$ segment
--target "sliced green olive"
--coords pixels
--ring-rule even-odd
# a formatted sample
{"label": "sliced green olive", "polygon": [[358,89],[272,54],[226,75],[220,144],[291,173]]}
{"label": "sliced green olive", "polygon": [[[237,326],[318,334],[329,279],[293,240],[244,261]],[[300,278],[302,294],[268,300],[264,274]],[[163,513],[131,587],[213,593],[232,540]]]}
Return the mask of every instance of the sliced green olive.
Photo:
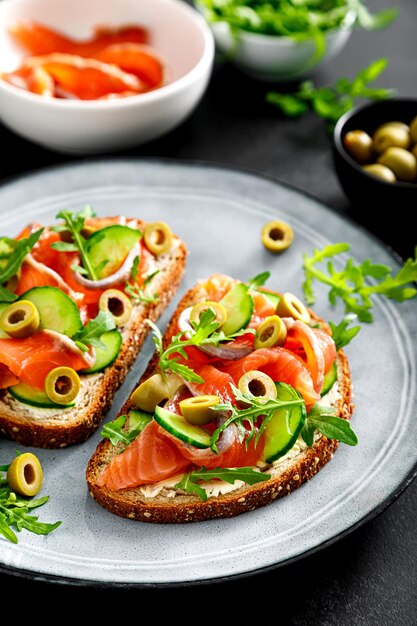
{"label": "sliced green olive", "polygon": [[158,255],[165,253],[172,247],[173,239],[173,235],[169,226],[164,222],[157,222],[146,225],[143,235],[144,241],[147,247],[153,254]]}
{"label": "sliced green olive", "polygon": [[389,147],[378,159],[378,163],[384,165],[393,171],[398,181],[413,182],[417,177],[417,159],[411,152],[403,148],[395,147]]}
{"label": "sliced green olive", "polygon": [[306,307],[297,296],[289,292],[283,294],[280,298],[277,308],[276,313],[281,317],[291,317],[297,320],[301,320],[308,324],[311,319],[308,309]]}
{"label": "sliced green olive", "polygon": [[23,453],[13,459],[7,470],[7,480],[11,491],[23,496],[30,497],[34,496],[41,490],[43,475],[41,464],[36,455],[29,453]]}
{"label": "sliced green olive", "polygon": [[279,220],[275,220],[264,225],[261,232],[261,236],[262,242],[266,249],[274,253],[279,253],[289,248],[293,241],[294,235],[293,230],[289,224]]}
{"label": "sliced green olive", "polygon": [[287,335],[287,329],[282,319],[276,315],[272,315],[265,320],[257,329],[254,341],[254,345],[255,349],[266,348],[276,346],[282,346],[285,342]]}
{"label": "sliced green olive", "polygon": [[77,396],[80,390],[81,385],[79,376],[75,370],[69,367],[63,366],[55,368],[48,373],[45,380],[45,392],[51,401],[60,404],[67,404],[73,401]]}
{"label": "sliced green olive", "polygon": [[181,401],[179,404],[181,412],[184,417],[189,423],[197,425],[202,425],[212,422],[215,416],[213,411],[213,407],[220,402],[220,398],[215,395],[203,395],[199,396],[191,397]]}
{"label": "sliced green olive", "polygon": [[363,170],[370,174],[383,180],[387,182],[394,183],[396,182],[396,177],[394,173],[386,166],[379,163],[375,163],[363,166]]}
{"label": "sliced green olive", "polygon": [[221,326],[226,322],[227,318],[227,310],[223,305],[218,302],[212,301],[206,301],[195,304],[192,308],[190,314],[190,321],[194,322],[198,324],[200,320],[201,314],[205,311],[209,309],[213,311],[216,316],[214,320]]}
{"label": "sliced green olive", "polygon": [[183,384],[181,378],[175,375],[168,375],[164,376],[158,373],[151,376],[139,385],[133,392],[130,397],[130,401],[134,407],[150,413],[154,412],[156,406],[172,397],[178,389]]}
{"label": "sliced green olive", "polygon": [[40,322],[39,312],[33,303],[27,300],[23,300],[12,303],[2,313],[0,317],[0,328],[9,335],[16,338],[24,338],[30,336],[38,329]]}
{"label": "sliced green olive", "polygon": [[125,293],[117,289],[108,289],[101,294],[98,304],[100,311],[107,311],[111,313],[117,326],[120,326],[128,322],[130,318],[132,310],[132,303]]}
{"label": "sliced green olive", "polygon": [[364,130],[353,130],[348,132],[347,132],[343,139],[343,143],[350,156],[359,164],[363,164],[368,162],[371,160],[373,153],[373,144],[372,139]]}
{"label": "sliced green olive", "polygon": [[277,396],[277,389],[275,384],[271,377],[261,371],[255,370],[251,370],[242,375],[243,376],[239,379],[238,386],[239,390],[244,394],[255,396],[259,400],[265,402],[271,399],[275,399]]}

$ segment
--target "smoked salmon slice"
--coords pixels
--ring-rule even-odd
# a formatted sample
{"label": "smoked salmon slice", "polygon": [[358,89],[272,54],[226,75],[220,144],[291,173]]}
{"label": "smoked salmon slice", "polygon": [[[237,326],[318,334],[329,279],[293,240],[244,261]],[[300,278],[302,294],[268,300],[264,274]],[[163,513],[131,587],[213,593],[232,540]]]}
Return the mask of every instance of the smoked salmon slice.
{"label": "smoked salmon slice", "polygon": [[141,434],[119,455],[115,456],[98,479],[98,485],[107,487],[112,490],[116,490],[148,484],[163,480],[183,470],[190,465],[190,461],[181,454],[177,447],[164,433],[163,429],[157,424],[155,420],[151,420],[145,427]]}
{"label": "smoked salmon slice", "polygon": [[258,370],[263,372],[270,376],[274,382],[284,382],[289,384],[295,388],[304,398],[307,408],[311,408],[320,398],[320,394],[315,390],[313,381],[309,372],[306,366],[301,359],[287,349],[280,347],[258,349],[247,356],[232,362],[222,364],[222,371],[229,374],[232,378],[235,385],[237,385],[242,375],[251,370]]}
{"label": "smoked salmon slice", "polygon": [[71,367],[76,371],[84,369],[91,365],[81,351],[70,347],[69,340],[51,331],[40,331],[26,338],[0,339],[0,364],[7,367],[10,372],[22,382],[39,389],[44,390],[44,384],[46,376],[55,367],[64,366]]}

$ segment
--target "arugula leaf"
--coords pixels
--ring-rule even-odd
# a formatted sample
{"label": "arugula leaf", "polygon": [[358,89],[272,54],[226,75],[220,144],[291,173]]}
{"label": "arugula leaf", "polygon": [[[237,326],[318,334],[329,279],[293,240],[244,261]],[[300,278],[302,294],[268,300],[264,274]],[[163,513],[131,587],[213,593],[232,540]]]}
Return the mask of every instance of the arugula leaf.
{"label": "arugula leaf", "polygon": [[[228,401],[224,403],[219,403],[212,408],[217,411],[225,412],[229,415],[217,429],[211,434],[211,447],[214,452],[217,452],[217,442],[221,434],[231,423],[235,423],[239,430],[242,437],[247,432],[242,423],[246,422],[249,430],[249,434],[246,439],[246,446],[256,434],[255,442],[257,443],[260,437],[264,431],[267,423],[278,409],[289,407],[296,405],[303,404],[304,401],[291,386],[285,383],[280,384],[295,392],[296,399],[292,400],[269,399],[266,401],[251,394],[243,393],[233,384],[230,385],[237,402],[243,404],[246,408],[242,409]],[[255,421],[262,416],[262,423],[257,433],[256,432]]]}
{"label": "arugula leaf", "polygon": [[[49,496],[45,496],[35,499],[24,498],[19,496],[8,487],[7,482],[0,474],[0,484],[7,485],[0,487],[0,534],[7,540],[15,544],[19,543],[15,531],[20,532],[23,528],[33,533],[40,535],[44,535],[48,534],[61,525],[61,520],[51,524],[37,521],[39,517],[28,514],[30,510],[41,506],[49,500]],[[7,471],[8,465],[1,465],[0,472]]]}
{"label": "arugula leaf", "polygon": [[390,89],[369,87],[369,83],[375,81],[388,65],[388,59],[382,58],[373,62],[368,66],[360,70],[352,80],[344,77],[340,78],[332,85],[317,87],[309,80],[301,82],[295,92],[290,94],[271,91],[266,94],[266,101],[278,107],[286,115],[290,117],[298,117],[312,111],[327,122],[327,127],[329,131],[333,129],[338,119],[346,112],[350,110],[361,100],[382,100],[392,97],[396,91]]}
{"label": "arugula leaf", "polygon": [[318,431],[330,439],[334,439],[351,446],[356,446],[358,442],[358,438],[352,429],[349,421],[338,417],[334,414],[336,410],[331,407],[315,404],[307,415],[301,435],[306,444],[310,447],[313,443],[314,437],[314,431]]}
{"label": "arugula leaf", "polygon": [[26,255],[29,254],[44,230],[44,227],[30,234],[27,238],[17,241],[11,252],[6,258],[6,262],[4,265],[0,265],[0,286],[5,283],[17,273]]}
{"label": "arugula leaf", "polygon": [[232,468],[221,468],[207,469],[203,466],[201,469],[192,471],[184,474],[180,482],[174,486],[189,493],[193,493],[205,501],[207,500],[207,493],[198,483],[198,481],[208,481],[214,479],[220,479],[232,484],[238,479],[250,485],[270,479],[270,474],[262,473],[250,467]]}
{"label": "arugula leaf", "polygon": [[18,299],[18,296],[10,291],[10,290],[4,287],[0,286],[0,302],[5,302],[9,303],[13,302]]}
{"label": "arugula leaf", "polygon": [[216,314],[209,308],[202,312],[198,323],[191,322],[192,330],[181,331],[173,337],[168,347],[164,349],[162,336],[157,326],[150,320],[146,320],[153,332],[153,339],[156,349],[159,354],[159,367],[162,373],[169,371],[178,374],[188,381],[199,384],[204,382],[203,378],[195,373],[192,369],[182,363],[178,362],[180,357],[186,360],[189,358],[184,348],[191,346],[212,345],[218,346],[220,342],[230,341],[246,333],[251,332],[251,329],[244,328],[237,332],[227,336],[222,330],[218,331],[219,323],[215,320]]}
{"label": "arugula leaf", "polygon": [[105,349],[105,345],[100,341],[102,334],[110,330],[113,330],[116,326],[114,318],[109,311],[100,311],[96,317],[88,322],[83,329],[74,334],[72,338],[79,347],[84,351],[88,350],[88,346]]}
{"label": "arugula leaf", "polygon": [[140,287],[134,283],[136,282],[138,271],[139,257],[136,257],[132,269],[132,282],[126,282],[125,289],[126,293],[130,296],[135,303],[153,303],[157,302],[159,298],[159,294],[157,293],[152,294],[149,290],[149,286],[153,279],[160,271],[159,269],[148,275],[145,279]]}
{"label": "arugula leaf", "polygon": [[[226,22],[234,33],[239,29],[251,32],[279,36],[291,37],[296,40],[321,37],[325,43],[323,34],[329,30],[340,27],[349,21],[352,25],[368,30],[385,28],[397,18],[398,10],[394,8],[386,9],[374,14],[369,11],[362,0],[197,0],[197,4],[210,22]],[[318,46],[323,45],[323,41],[319,41]]]}
{"label": "arugula leaf", "polygon": [[336,349],[337,351],[344,347],[348,345],[352,340],[359,332],[361,328],[360,326],[357,326],[350,328],[347,327],[358,317],[355,314],[351,313],[346,315],[338,325],[335,325],[333,322],[329,321],[329,325],[331,329],[332,333],[332,337],[335,343]]}
{"label": "arugula leaf", "polygon": [[[331,304],[335,305],[339,298],[344,304],[346,313],[353,313],[357,315],[359,321],[371,323],[373,319],[371,312],[373,305],[372,296],[380,295],[400,302],[414,298],[417,294],[417,289],[413,287],[407,287],[408,283],[417,282],[417,247],[416,251],[416,258],[407,260],[396,275],[392,277],[392,269],[387,265],[375,264],[368,259],[357,265],[352,258],[347,259],[344,268],[337,272],[331,259],[327,263],[327,271],[318,268],[317,265],[351,249],[347,242],[326,246],[321,250],[315,249],[311,258],[304,254],[303,266],[305,277],[303,284],[303,289],[306,302],[310,305],[315,302],[315,296],[313,288],[314,279],[330,286],[328,297]],[[375,279],[376,283],[370,285],[365,281],[369,278]]]}
{"label": "arugula leaf", "polygon": [[67,209],[59,212],[55,217],[64,220],[65,226],[59,225],[52,228],[52,230],[57,231],[68,230],[72,237],[73,241],[68,243],[61,241],[52,243],[51,247],[56,250],[65,252],[72,251],[76,251],[80,253],[83,268],[86,270],[88,278],[92,280],[97,280],[97,270],[92,263],[87,252],[86,244],[86,240],[81,232],[85,225],[85,220],[96,215],[90,206],[86,206],[81,212],[73,213]]}
{"label": "arugula leaf", "polygon": [[247,286],[249,290],[253,289],[255,290],[264,285],[270,277],[271,276],[271,272],[267,271],[265,271],[248,280]]}
{"label": "arugula leaf", "polygon": [[129,430],[123,430],[128,415],[122,415],[111,422],[104,425],[100,433],[102,437],[110,440],[113,445],[116,445],[121,442],[127,445],[129,444],[140,434],[151,419],[151,416],[147,417],[133,410],[129,414]]}

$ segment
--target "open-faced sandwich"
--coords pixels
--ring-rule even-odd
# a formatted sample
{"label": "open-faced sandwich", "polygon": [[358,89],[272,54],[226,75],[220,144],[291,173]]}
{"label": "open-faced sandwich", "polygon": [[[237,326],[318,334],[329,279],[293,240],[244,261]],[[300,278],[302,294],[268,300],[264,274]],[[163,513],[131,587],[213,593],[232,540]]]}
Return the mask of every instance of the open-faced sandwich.
{"label": "open-faced sandwich", "polygon": [[95,431],[109,407],[115,392],[135,360],[149,330],[145,319],[157,320],[178,288],[185,267],[187,251],[183,243],[164,222],[145,223],[139,219],[123,217],[96,217],[90,207],[78,213],[63,211],[58,214],[56,224],[44,227],[39,224],[30,224],[16,238],[0,237],[0,435],[30,446],[56,448],[83,442]]}
{"label": "open-faced sandwich", "polygon": [[103,438],[87,465],[86,478],[90,494],[100,505],[119,516],[155,523],[186,522],[233,516],[267,504],[297,488],[320,470],[332,457],[340,441],[353,445],[358,441],[349,423],[353,408],[350,373],[346,355],[335,338],[337,326],[326,324],[295,295],[267,290],[263,285],[270,273],[266,272],[245,283],[225,275],[215,275],[199,282],[183,297],[163,337],[152,322],[156,353],[116,419],[102,427]]}

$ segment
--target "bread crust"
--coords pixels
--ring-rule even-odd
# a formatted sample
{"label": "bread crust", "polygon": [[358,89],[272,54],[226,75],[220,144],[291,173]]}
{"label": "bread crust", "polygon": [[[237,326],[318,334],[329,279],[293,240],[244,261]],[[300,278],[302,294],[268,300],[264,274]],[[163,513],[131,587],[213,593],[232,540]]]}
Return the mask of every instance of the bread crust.
{"label": "bread crust", "polygon": [[[267,469],[267,473],[271,474],[271,478],[251,486],[246,484],[228,493],[210,497],[204,502],[200,497],[177,490],[174,497],[165,495],[163,491],[152,497],[145,497],[140,487],[112,491],[106,487],[97,484],[97,478],[118,450],[106,439],[99,443],[86,468],[86,479],[90,495],[102,506],[114,514],[134,520],[157,523],[181,523],[233,517],[254,509],[265,506],[290,493],[312,478],[332,457],[338,446],[338,441],[329,439],[323,435],[318,435],[312,447],[307,447],[281,467]],[[335,406],[339,417],[349,420],[353,411],[351,378],[348,361],[343,350],[339,350],[337,357],[339,394]],[[183,310],[201,299],[201,290],[197,285],[186,293],[179,304],[164,334],[164,345],[169,343],[178,326],[178,318]],[[153,355],[137,386],[157,370],[157,355]],[[128,399],[118,415],[127,413],[132,408]],[[327,326],[324,321],[310,311],[313,318],[323,326]]]}
{"label": "bread crust", "polygon": [[[80,406],[69,409],[50,410],[44,409],[39,410],[17,401],[6,391],[0,392],[0,436],[17,442],[21,445],[53,449],[81,443],[88,439],[96,430],[110,407],[115,393],[121,385],[134,362],[150,330],[148,325],[143,323],[145,319],[157,320],[177,291],[184,273],[187,257],[187,249],[183,241],[174,235],[174,244],[169,252],[156,258],[156,265],[160,272],[154,279],[152,284],[159,295],[158,301],[153,304],[135,304],[128,324],[122,331],[123,340],[119,354],[114,363],[106,368],[102,373],[80,376],[82,384]],[[138,221],[138,227],[143,227],[144,222]]]}

